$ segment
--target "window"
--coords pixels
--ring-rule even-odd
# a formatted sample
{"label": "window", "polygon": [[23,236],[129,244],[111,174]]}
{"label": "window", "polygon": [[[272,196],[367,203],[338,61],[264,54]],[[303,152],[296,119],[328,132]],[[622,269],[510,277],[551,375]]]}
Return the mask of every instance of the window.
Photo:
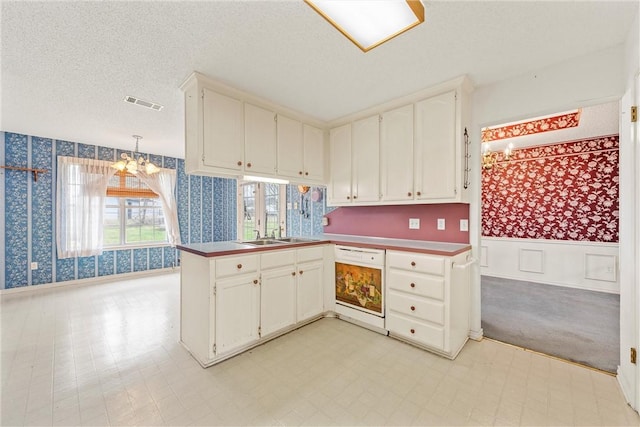
{"label": "window", "polygon": [[256,238],[259,232],[259,237],[278,237],[286,235],[286,185],[258,182],[239,182],[238,201],[239,205],[238,214],[238,240],[251,240]]}
{"label": "window", "polygon": [[167,242],[167,234],[161,201],[157,194],[150,190],[148,186],[137,177],[123,172],[119,172],[110,179],[107,189],[107,194],[103,224],[104,246],[142,245],[146,244]]}

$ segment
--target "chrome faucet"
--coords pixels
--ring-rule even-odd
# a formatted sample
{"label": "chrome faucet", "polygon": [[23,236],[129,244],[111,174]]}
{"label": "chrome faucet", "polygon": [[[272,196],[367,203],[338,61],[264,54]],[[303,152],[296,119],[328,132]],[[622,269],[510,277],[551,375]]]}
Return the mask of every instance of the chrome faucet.
{"label": "chrome faucet", "polygon": [[260,233],[260,231],[256,229],[256,230],[253,231],[256,232],[256,240],[260,239],[261,238]]}

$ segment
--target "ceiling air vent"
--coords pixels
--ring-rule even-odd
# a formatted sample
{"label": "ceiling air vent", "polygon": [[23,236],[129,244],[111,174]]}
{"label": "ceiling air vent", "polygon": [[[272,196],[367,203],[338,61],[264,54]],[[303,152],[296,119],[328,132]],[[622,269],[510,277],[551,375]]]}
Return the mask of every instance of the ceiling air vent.
{"label": "ceiling air vent", "polygon": [[159,111],[164,107],[161,105],[153,102],[147,101],[131,96],[125,96],[124,99],[125,102],[142,106],[153,110]]}

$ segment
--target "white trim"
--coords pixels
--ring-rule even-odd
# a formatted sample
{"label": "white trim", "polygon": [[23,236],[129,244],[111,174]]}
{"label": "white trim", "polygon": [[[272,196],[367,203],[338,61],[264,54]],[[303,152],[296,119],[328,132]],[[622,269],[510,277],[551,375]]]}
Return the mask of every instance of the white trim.
{"label": "white trim", "polygon": [[[5,249],[6,236],[5,215],[5,191],[6,173],[4,169],[0,173],[2,177],[0,180],[0,199],[2,202],[2,207],[0,210],[0,258],[6,262]],[[0,132],[0,137],[2,140],[2,144],[0,144],[0,164],[5,165],[6,132]],[[5,274],[6,265],[3,264],[0,268],[0,290],[4,289],[6,285]]]}
{"label": "white trim", "polygon": [[179,271],[179,267],[175,268],[166,268],[118,274],[81,279],[77,279],[68,281],[56,282],[46,284],[26,286],[6,289],[0,289],[0,295],[10,294],[24,292],[35,292],[54,288],[70,286],[83,286],[99,284],[129,279],[175,273]]}

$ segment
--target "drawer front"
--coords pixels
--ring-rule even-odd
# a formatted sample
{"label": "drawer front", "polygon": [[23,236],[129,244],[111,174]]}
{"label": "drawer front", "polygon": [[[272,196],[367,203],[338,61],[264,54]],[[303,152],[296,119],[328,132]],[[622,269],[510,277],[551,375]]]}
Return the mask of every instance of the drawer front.
{"label": "drawer front", "polygon": [[324,257],[324,246],[312,246],[314,247],[309,247],[297,249],[297,261],[298,263],[318,260],[322,260]]}
{"label": "drawer front", "polygon": [[387,284],[388,288],[397,290],[418,296],[422,296],[435,299],[440,301],[444,300],[444,278],[441,276],[432,276],[424,274],[410,272],[405,270],[389,269],[387,277]]}
{"label": "drawer front", "polygon": [[415,321],[393,313],[389,313],[386,318],[386,327],[391,333],[408,338],[421,344],[441,350],[444,350],[444,328],[433,325],[429,325],[418,321]]}
{"label": "drawer front", "polygon": [[387,265],[391,267],[412,271],[437,275],[444,276],[444,270],[445,258],[441,256],[428,255],[409,252],[387,251]]}
{"label": "drawer front", "polygon": [[414,317],[420,320],[426,321],[442,325],[444,325],[444,303],[438,302],[418,297],[414,297],[393,291],[388,292],[387,306],[388,310],[403,314],[404,315]]}
{"label": "drawer front", "polygon": [[243,256],[240,256],[216,259],[216,278],[222,277],[231,276],[238,274],[241,274],[255,272],[258,270],[258,255],[247,255]]}
{"label": "drawer front", "polygon": [[272,250],[274,251],[263,252],[260,256],[260,261],[261,269],[265,269],[277,267],[287,266],[289,265],[293,267],[295,263],[296,255],[295,250]]}

